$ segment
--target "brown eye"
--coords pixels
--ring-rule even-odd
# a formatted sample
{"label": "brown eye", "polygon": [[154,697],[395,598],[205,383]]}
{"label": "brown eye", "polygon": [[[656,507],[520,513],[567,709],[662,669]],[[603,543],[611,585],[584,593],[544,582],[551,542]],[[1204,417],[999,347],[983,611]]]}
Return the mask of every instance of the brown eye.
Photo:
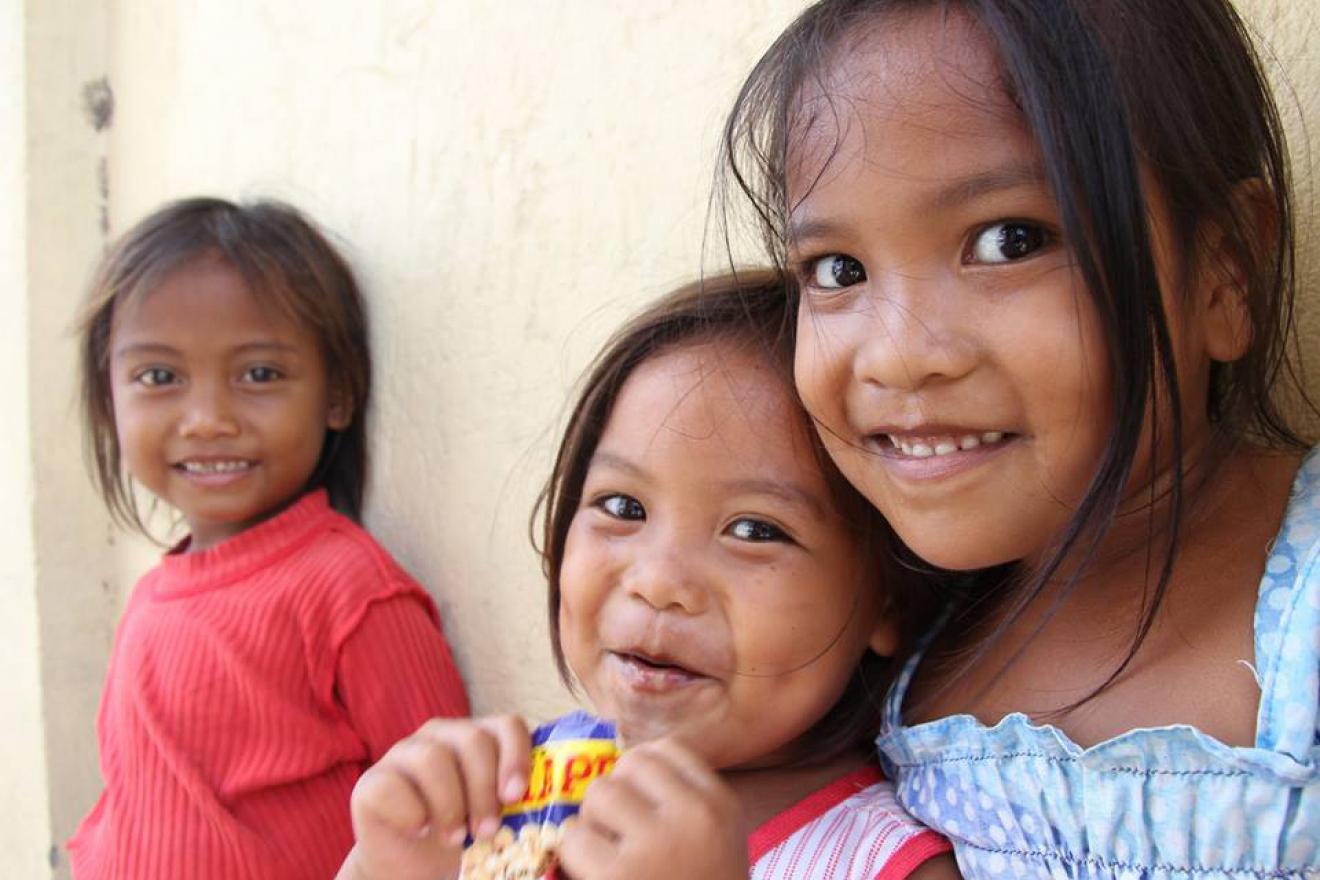
{"label": "brown eye", "polygon": [[597,502],[597,506],[610,516],[623,520],[645,520],[645,510],[639,501],[629,496],[621,494],[615,494],[604,497]]}
{"label": "brown eye", "polygon": [[858,284],[866,280],[865,270],[861,263],[852,257],[841,254],[831,254],[814,261],[810,266],[811,284],[816,287],[824,289],[841,289]]}
{"label": "brown eye", "polygon": [[1045,245],[1049,239],[1046,231],[1038,225],[1024,222],[1000,222],[987,227],[974,237],[965,262],[990,264],[1003,263],[1024,259]]}
{"label": "brown eye", "polygon": [[780,528],[766,521],[749,518],[742,518],[733,522],[727,530],[729,534],[738,539],[758,543],[789,540],[787,534]]}
{"label": "brown eye", "polygon": [[242,380],[261,384],[275,381],[282,377],[282,373],[274,368],[262,365],[252,367],[245,371]]}
{"label": "brown eye", "polygon": [[165,385],[178,381],[176,375],[168,369],[157,367],[153,367],[141,371],[134,376],[134,381],[145,386],[153,387]]}

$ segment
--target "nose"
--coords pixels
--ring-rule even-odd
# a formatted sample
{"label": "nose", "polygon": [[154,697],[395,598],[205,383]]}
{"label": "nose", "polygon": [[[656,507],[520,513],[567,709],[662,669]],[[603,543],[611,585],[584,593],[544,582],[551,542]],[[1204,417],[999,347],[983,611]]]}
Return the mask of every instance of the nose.
{"label": "nose", "polygon": [[709,598],[707,580],[700,571],[701,565],[697,556],[668,538],[661,537],[637,548],[637,554],[631,562],[625,575],[624,586],[630,596],[649,605],[653,610],[698,614],[706,609]]}
{"label": "nose", "polygon": [[235,435],[240,431],[232,394],[226,381],[210,381],[194,382],[189,389],[185,402],[179,429],[182,436],[198,439],[213,439]]}
{"label": "nose", "polygon": [[975,325],[967,305],[949,285],[937,278],[924,278],[892,272],[871,280],[872,291],[857,306],[865,312],[855,350],[854,371],[859,380],[873,385],[901,391],[916,391],[930,384],[959,379],[972,371],[976,364]]}

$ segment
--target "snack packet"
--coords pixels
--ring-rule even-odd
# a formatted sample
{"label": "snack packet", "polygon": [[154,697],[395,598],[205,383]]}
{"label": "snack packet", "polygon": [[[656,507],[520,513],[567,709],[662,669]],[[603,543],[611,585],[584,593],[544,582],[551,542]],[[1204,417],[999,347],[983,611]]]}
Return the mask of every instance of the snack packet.
{"label": "snack packet", "polygon": [[532,748],[528,788],[521,800],[504,808],[499,832],[490,840],[472,842],[463,853],[460,880],[539,880],[554,874],[557,847],[565,829],[577,813],[589,784],[611,770],[620,753],[614,725],[579,711],[534,729],[531,736]]}

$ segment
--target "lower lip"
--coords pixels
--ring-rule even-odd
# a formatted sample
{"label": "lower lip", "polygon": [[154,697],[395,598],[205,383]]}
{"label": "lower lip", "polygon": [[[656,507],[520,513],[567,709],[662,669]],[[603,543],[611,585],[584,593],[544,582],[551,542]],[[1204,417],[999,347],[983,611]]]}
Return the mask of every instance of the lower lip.
{"label": "lower lip", "polygon": [[249,465],[241,469],[225,471],[205,472],[190,471],[183,468],[175,468],[179,473],[192,484],[206,488],[222,488],[238,482],[253,472],[255,465]]}
{"label": "lower lip", "polygon": [[664,695],[682,692],[711,680],[707,677],[679,667],[661,667],[649,665],[627,654],[610,653],[609,658],[614,668],[616,677],[630,690],[638,693],[652,695]]}
{"label": "lower lip", "polygon": [[884,459],[887,467],[899,477],[910,480],[934,480],[944,478],[971,470],[995,457],[1020,440],[1020,435],[1011,435],[991,444],[983,444],[971,449],[961,449],[952,453],[922,457],[911,456],[894,447],[887,437],[872,437],[867,444]]}

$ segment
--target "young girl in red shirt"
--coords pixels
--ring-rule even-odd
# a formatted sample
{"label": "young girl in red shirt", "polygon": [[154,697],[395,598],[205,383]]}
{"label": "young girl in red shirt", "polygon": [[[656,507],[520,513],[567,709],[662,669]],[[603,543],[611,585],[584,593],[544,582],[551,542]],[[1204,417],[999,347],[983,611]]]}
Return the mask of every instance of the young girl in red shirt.
{"label": "young girl in red shirt", "polygon": [[81,324],[84,415],[99,488],[116,519],[145,533],[137,486],[176,512],[189,532],[136,586],[117,630],[97,723],[105,791],[68,846],[77,880],[108,878],[326,878],[353,843],[347,800],[361,772],[426,717],[466,715],[468,702],[431,599],[359,524],[367,466],[367,425],[371,370],[363,306],[351,270],[320,233],[294,209],[272,201],[245,206],[199,197],[167,205],[131,229],[109,253],[97,274]]}

